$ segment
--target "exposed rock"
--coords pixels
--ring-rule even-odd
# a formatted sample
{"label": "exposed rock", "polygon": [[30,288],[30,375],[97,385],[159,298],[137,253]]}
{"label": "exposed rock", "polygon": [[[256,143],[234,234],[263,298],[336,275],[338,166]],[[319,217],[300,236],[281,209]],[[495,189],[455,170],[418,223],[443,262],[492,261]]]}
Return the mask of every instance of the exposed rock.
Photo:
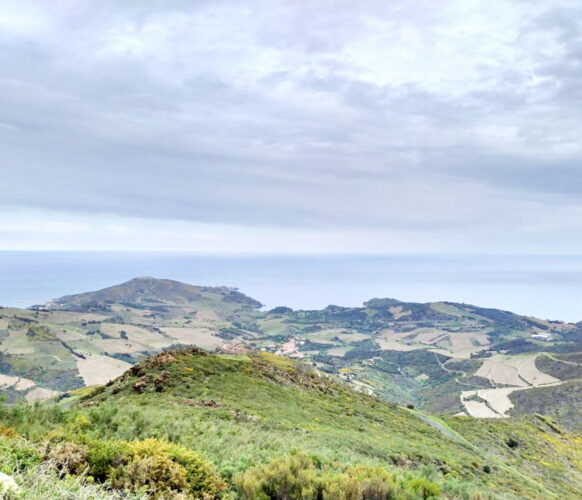
{"label": "exposed rock", "polygon": [[252,350],[244,344],[239,342],[234,342],[232,343],[227,343],[220,346],[217,350],[218,353],[231,354],[241,355],[249,352]]}
{"label": "exposed rock", "polygon": [[149,382],[149,378],[147,377],[143,377],[139,379],[132,385],[133,392],[134,391],[140,393],[144,392]]}

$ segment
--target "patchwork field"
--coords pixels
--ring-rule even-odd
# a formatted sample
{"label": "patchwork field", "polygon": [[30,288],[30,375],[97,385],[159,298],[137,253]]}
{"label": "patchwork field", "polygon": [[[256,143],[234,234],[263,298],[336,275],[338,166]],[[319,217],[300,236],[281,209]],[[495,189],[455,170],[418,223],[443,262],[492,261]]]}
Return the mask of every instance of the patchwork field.
{"label": "patchwork field", "polygon": [[466,351],[474,352],[474,348],[484,346],[490,345],[490,342],[484,333],[476,332],[457,332],[447,336],[452,345],[451,352]]}
{"label": "patchwork field", "polygon": [[539,370],[535,363],[538,354],[523,356],[510,356],[496,355],[486,359],[474,376],[486,377],[494,385],[507,385],[512,387],[495,388],[467,391],[461,392],[461,400],[468,414],[472,416],[481,417],[487,416],[492,417],[508,417],[510,411],[514,405],[509,397],[512,393],[538,387],[543,387],[559,385],[562,381]]}
{"label": "patchwork field", "polygon": [[25,331],[21,330],[14,330],[9,333],[7,338],[2,342],[1,351],[8,354],[24,355],[33,354],[35,350],[35,346],[26,338]]}
{"label": "patchwork field", "polygon": [[542,372],[536,367],[535,362],[537,355],[509,357],[502,355],[495,355],[486,359],[475,375],[489,379],[493,384],[506,385],[521,387],[534,386],[554,383],[559,382],[559,380]]}

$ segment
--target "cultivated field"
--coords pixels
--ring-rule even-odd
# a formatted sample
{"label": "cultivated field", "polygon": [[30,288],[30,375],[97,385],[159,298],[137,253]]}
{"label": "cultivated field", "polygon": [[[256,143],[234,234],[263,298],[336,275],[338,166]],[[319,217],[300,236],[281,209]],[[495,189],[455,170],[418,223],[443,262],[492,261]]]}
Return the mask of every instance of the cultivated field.
{"label": "cultivated field", "polygon": [[409,311],[404,310],[403,306],[394,306],[389,308],[390,313],[392,313],[393,317],[397,320],[402,318],[411,314],[411,312]]}
{"label": "cultivated field", "polygon": [[452,345],[452,352],[461,351],[469,351],[473,350],[477,347],[489,345],[490,343],[486,335],[480,332],[457,332],[449,335],[448,338]]}
{"label": "cultivated field", "polygon": [[[140,352],[149,351],[153,349],[162,349],[171,345],[174,343],[172,339],[138,326],[125,324],[111,324],[105,323],[100,326],[100,331],[109,336],[114,337],[114,339],[95,340],[95,345],[102,346],[103,350],[107,352]],[[124,346],[122,351],[114,351],[110,350],[116,343]],[[120,343],[116,339],[125,339],[125,343]]]}
{"label": "cultivated field", "polygon": [[[497,355],[487,358],[474,375],[488,378],[493,385],[499,384],[513,386],[508,387],[466,391],[461,392],[461,400],[468,414],[477,417],[493,416],[498,417],[508,417],[508,411],[514,406],[508,395],[519,390],[527,390],[535,387],[557,385],[563,382],[556,378],[542,372],[534,365],[537,355],[509,356]],[[476,396],[484,401],[472,401],[468,399]]]}
{"label": "cultivated field", "polygon": [[24,331],[20,330],[13,330],[9,335],[2,343],[0,350],[5,353],[10,354],[21,355],[34,354],[34,344],[27,341],[27,339]]}
{"label": "cultivated field", "polygon": [[196,318],[200,320],[221,321],[220,317],[219,317],[215,311],[211,310],[201,310],[196,312]]}
{"label": "cultivated field", "polygon": [[472,400],[468,400],[464,399],[471,396],[471,394],[464,395],[464,392],[461,396],[461,400],[467,411],[469,415],[476,417],[483,418],[500,418],[501,416],[497,413],[488,407],[486,403],[484,402]]}
{"label": "cultivated field", "polygon": [[536,355],[510,357],[501,355],[495,355],[486,359],[475,375],[487,378],[494,384],[507,385],[522,387],[534,386],[555,383],[560,381],[542,372],[536,367],[535,362]]}
{"label": "cultivated field", "polygon": [[202,328],[191,328],[169,327],[160,328],[165,334],[183,344],[188,344],[195,345],[202,348],[209,349],[213,349],[224,343],[224,340],[214,334],[213,330]]}
{"label": "cultivated field", "polygon": [[95,354],[88,354],[85,359],[77,358],[77,368],[86,386],[105,384],[123,374],[127,369],[131,368],[132,365],[123,361],[103,355]]}

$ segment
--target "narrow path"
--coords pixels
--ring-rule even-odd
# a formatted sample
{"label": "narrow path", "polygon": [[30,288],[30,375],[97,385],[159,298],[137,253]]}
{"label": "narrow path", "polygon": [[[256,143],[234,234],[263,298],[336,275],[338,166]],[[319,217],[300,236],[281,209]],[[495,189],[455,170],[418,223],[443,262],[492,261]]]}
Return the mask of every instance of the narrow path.
{"label": "narrow path", "polygon": [[458,370],[452,370],[447,368],[446,365],[448,363],[454,359],[452,357],[445,361],[445,363],[442,363],[439,358],[437,353],[435,351],[434,353],[435,357],[439,365],[443,370],[448,372],[451,373],[461,374],[461,377],[466,376],[466,372],[465,372]]}
{"label": "narrow path", "polygon": [[[446,361],[443,364],[438,357],[437,353],[434,353],[437,361],[442,369],[447,372],[455,374],[460,374],[460,376],[455,378],[454,381],[459,384],[473,389],[480,386],[476,386],[476,384],[471,384],[464,382],[460,381],[460,378],[467,377],[467,372],[459,370],[452,370],[446,367],[446,364],[454,360],[456,358],[450,358]],[[488,379],[490,383],[492,382]]]}
{"label": "narrow path", "polygon": [[[553,356],[553,355],[547,352],[543,352],[539,354],[542,354],[557,362],[577,366],[582,366],[582,363],[578,363],[564,360],[562,360]],[[536,358],[537,360],[537,355]]]}
{"label": "narrow path", "polygon": [[474,452],[490,462],[495,464],[500,468],[520,479],[525,481],[546,495],[544,498],[558,498],[558,495],[548,490],[533,479],[507,464],[506,462],[495,456],[489,454],[446,425],[445,423],[438,422],[436,418],[423,414],[416,410],[408,410],[409,412],[440,431],[445,435],[465,445]]}
{"label": "narrow path", "polygon": [[409,410],[411,413],[442,433],[448,437],[456,441],[461,442],[465,442],[465,440],[459,435],[455,433],[450,429],[449,429],[442,424],[434,420],[428,416],[421,413],[415,410]]}

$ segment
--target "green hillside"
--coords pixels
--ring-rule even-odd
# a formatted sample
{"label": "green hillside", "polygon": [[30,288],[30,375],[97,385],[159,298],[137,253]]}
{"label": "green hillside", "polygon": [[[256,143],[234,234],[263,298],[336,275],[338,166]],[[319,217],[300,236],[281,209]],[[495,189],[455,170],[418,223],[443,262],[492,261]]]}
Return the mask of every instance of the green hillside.
{"label": "green hillside", "polygon": [[[263,353],[243,355],[210,355],[200,350],[180,349],[146,359],[118,379],[83,396],[75,393],[61,399],[57,406],[5,407],[0,411],[0,423],[24,436],[34,451],[28,467],[35,467],[49,456],[60,467],[77,474],[81,470],[108,486],[133,491],[142,486],[153,494],[160,487],[159,498],[203,498],[202,483],[207,486],[210,498],[278,498],[282,499],[471,498],[575,498],[582,487],[582,438],[559,428],[553,421],[538,416],[486,421],[465,417],[439,418],[385,402],[352,389],[307,366],[279,356]],[[4,439],[0,453],[22,453],[22,443],[15,446],[13,437]],[[154,474],[160,484],[133,476],[133,482],[124,475],[139,469]],[[359,492],[353,496],[336,496],[349,485]],[[167,478],[186,470],[186,482]],[[285,488],[299,488],[304,493],[281,494]],[[372,491],[384,491],[375,497]]]}

